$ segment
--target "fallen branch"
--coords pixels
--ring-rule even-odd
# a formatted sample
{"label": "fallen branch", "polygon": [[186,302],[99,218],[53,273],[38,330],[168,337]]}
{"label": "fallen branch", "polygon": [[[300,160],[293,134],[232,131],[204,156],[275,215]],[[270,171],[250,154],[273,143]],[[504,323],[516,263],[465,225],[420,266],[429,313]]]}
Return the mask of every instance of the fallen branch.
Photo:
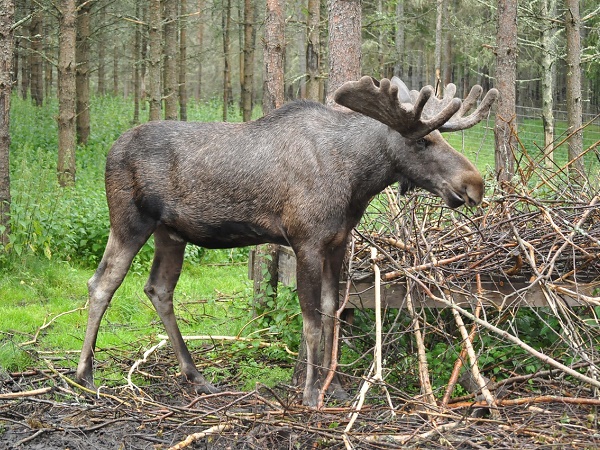
{"label": "fallen branch", "polygon": [[204,431],[188,435],[186,439],[169,448],[169,450],[179,450],[189,446],[195,442],[206,437],[222,432],[232,430],[234,423],[224,423],[209,428]]}
{"label": "fallen branch", "polygon": [[[525,397],[526,398],[496,400],[496,406],[513,406],[540,403],[561,403],[581,405],[585,405],[600,406],[600,399],[589,398],[569,397],[546,395],[547,396]],[[488,407],[487,403],[483,401],[479,401],[475,402],[459,402],[448,405],[449,409],[456,409],[468,407]]]}
{"label": "fallen branch", "polygon": [[42,395],[51,392],[53,388],[51,387],[46,387],[44,388],[36,389],[34,390],[17,392],[5,393],[0,394],[0,400],[6,400],[33,396]]}

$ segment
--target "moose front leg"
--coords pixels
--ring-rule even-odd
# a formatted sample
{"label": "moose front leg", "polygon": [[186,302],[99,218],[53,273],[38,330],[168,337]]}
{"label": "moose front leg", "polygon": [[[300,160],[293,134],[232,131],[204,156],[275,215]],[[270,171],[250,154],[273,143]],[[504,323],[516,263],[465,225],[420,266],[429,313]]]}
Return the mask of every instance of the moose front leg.
{"label": "moose front leg", "polygon": [[322,333],[321,298],[322,268],[323,260],[317,251],[298,251],[297,256],[297,290],[303,318],[303,331],[306,342],[306,354],[307,362],[305,386],[303,396],[303,404],[312,407],[317,407],[321,382],[319,375],[321,364],[319,360],[319,348]]}

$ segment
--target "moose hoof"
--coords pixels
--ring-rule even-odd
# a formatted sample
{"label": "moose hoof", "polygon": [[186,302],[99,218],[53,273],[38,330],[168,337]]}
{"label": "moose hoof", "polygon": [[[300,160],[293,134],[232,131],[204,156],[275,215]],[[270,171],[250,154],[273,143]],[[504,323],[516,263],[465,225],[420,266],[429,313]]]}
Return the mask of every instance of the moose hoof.
{"label": "moose hoof", "polygon": [[207,381],[201,374],[197,373],[192,377],[186,377],[188,381],[194,390],[198,394],[214,394],[222,391]]}

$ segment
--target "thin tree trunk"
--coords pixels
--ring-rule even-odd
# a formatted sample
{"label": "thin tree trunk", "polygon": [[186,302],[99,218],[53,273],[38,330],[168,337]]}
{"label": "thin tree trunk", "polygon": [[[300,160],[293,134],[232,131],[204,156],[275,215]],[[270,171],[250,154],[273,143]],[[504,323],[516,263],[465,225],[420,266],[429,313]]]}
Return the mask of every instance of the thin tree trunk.
{"label": "thin tree trunk", "polygon": [[514,173],[514,158],[513,154],[516,150],[516,141],[515,137],[516,127],[516,72],[517,50],[517,0],[498,0],[497,47],[496,79],[497,87],[500,93],[495,122],[495,163],[496,173],[499,181],[510,181]]}
{"label": "thin tree trunk", "polygon": [[[141,54],[141,32],[139,24],[134,24],[134,47],[133,51],[134,69],[133,76],[134,104],[133,123],[137,125],[140,121],[139,115],[140,111],[141,85],[141,81],[140,66],[142,61]],[[139,0],[136,4],[136,17],[139,21],[140,13],[140,4]]]}
{"label": "thin tree trunk", "polygon": [[21,29],[23,35],[23,39],[20,39],[20,48],[19,46],[20,54],[20,61],[21,81],[20,85],[21,97],[25,100],[27,99],[30,88],[30,41],[29,30],[26,26]]}
{"label": "thin tree trunk", "polygon": [[[138,30],[140,37],[140,59],[139,63],[140,79],[140,109],[144,111],[147,109],[147,96],[148,98],[146,87],[147,60],[148,54],[148,33],[144,32],[146,30],[142,28]],[[141,6],[141,19],[142,23],[146,23],[148,19],[148,11],[147,2],[143,2]]]}
{"label": "thin tree trunk", "polygon": [[361,75],[361,4],[359,0],[329,0],[328,6],[329,26],[329,79],[326,103],[330,105],[334,105],[333,94],[344,82],[359,79]]}
{"label": "thin tree trunk", "polygon": [[255,18],[255,8],[252,0],[244,0],[244,39],[243,62],[243,78],[241,86],[243,122],[252,120],[253,101],[254,71],[254,51],[256,35],[254,24]]}
{"label": "thin tree trunk", "polygon": [[396,61],[394,68],[394,75],[395,75],[402,79],[405,75],[404,71],[405,63],[405,23],[404,4],[404,0],[397,0],[396,9],[396,26],[395,39]]}
{"label": "thin tree trunk", "polygon": [[203,14],[204,4],[205,0],[198,0],[197,6],[199,13],[197,29],[198,54],[197,71],[197,82],[196,86],[195,95],[196,100],[200,100],[202,93],[202,80],[203,56],[204,22],[204,12]]}
{"label": "thin tree trunk", "polygon": [[434,62],[435,68],[434,81],[434,85],[437,95],[441,97],[442,91],[442,82],[441,75],[442,59],[443,37],[443,22],[445,10],[445,0],[437,0],[436,5],[436,28],[435,35]]}
{"label": "thin tree trunk", "polygon": [[164,54],[164,77],[165,119],[170,120],[178,120],[178,96],[177,55],[177,12],[178,2],[175,0],[169,0],[164,2],[165,23],[164,30],[164,39],[165,43]]}
{"label": "thin tree trunk", "polygon": [[43,25],[42,15],[40,11],[35,11],[38,5],[32,5],[32,14],[29,29],[30,38],[31,40],[30,45],[31,53],[30,51],[29,61],[31,73],[30,83],[31,99],[36,106],[43,106],[43,75],[42,71],[43,65],[42,57],[43,47],[43,41],[42,37]]}
{"label": "thin tree trunk", "polygon": [[321,101],[322,97],[321,66],[320,20],[320,16],[321,0],[308,0],[307,33],[306,64],[307,69],[306,98],[316,101]]}
{"label": "thin tree trunk", "polygon": [[[99,30],[97,38],[98,47],[97,50],[98,65],[97,74],[97,93],[100,97],[106,94],[106,72],[105,68],[106,60],[106,44],[103,31]],[[106,6],[102,6],[99,11],[98,16],[99,27],[103,28],[106,16]]]}
{"label": "thin tree trunk", "polygon": [[266,114],[274,109],[279,108],[284,103],[284,65],[285,43],[285,25],[283,13],[283,6],[280,0],[267,0],[266,5],[265,33],[264,46],[264,53],[265,73],[263,95],[263,112]]}
{"label": "thin tree trunk", "polygon": [[4,245],[8,243],[11,196],[10,195],[10,168],[9,159],[10,137],[9,131],[11,94],[13,85],[12,74],[14,57],[13,37],[14,5],[13,0],[0,0],[0,244]]}
{"label": "thin tree trunk", "polygon": [[554,84],[556,68],[556,27],[554,23],[556,16],[556,0],[541,0],[541,15],[544,22],[541,36],[542,58],[542,72],[541,77],[542,99],[542,115],[544,130],[544,148],[546,167],[552,167],[554,159],[554,117],[553,113],[554,103]]}
{"label": "thin tree trunk", "polygon": [[90,18],[90,3],[86,0],[78,0],[79,6],[77,17],[77,35],[76,58],[77,65],[76,74],[76,104],[77,116],[76,123],[78,143],[86,145],[90,134],[90,117],[89,104],[90,100],[89,67]]}
{"label": "thin tree trunk", "polygon": [[148,72],[149,110],[149,120],[159,120],[161,109],[160,70],[161,54],[161,11],[160,0],[151,0],[149,7],[149,49]]}
{"label": "thin tree trunk", "polygon": [[187,120],[187,98],[188,100],[186,79],[187,71],[187,0],[180,0],[179,34],[179,80],[178,84],[179,94],[179,114],[180,120],[185,121]]}
{"label": "thin tree trunk", "polygon": [[113,46],[113,80],[112,93],[115,97],[119,95],[119,63],[118,44],[116,41]]}
{"label": "thin tree trunk", "polygon": [[231,86],[231,74],[230,53],[231,45],[230,41],[231,19],[231,0],[225,0],[223,5],[222,20],[223,52],[224,59],[223,72],[223,121],[227,121],[228,117],[228,111],[231,101],[232,103]]}
{"label": "thin tree trunk", "polygon": [[61,0],[60,5],[58,81],[58,98],[59,102],[58,125],[58,159],[57,170],[59,184],[64,187],[74,185],[75,181],[76,162],[75,158],[76,144],[76,106],[75,102],[76,92],[76,81],[75,77],[76,65],[75,59],[76,45],[76,5],[75,0]]}
{"label": "thin tree trunk", "polygon": [[570,135],[568,142],[568,154],[569,160],[577,160],[570,167],[574,180],[585,171],[584,163],[582,154],[583,148],[582,113],[581,70],[581,19],[579,9],[579,0],[565,0],[566,11],[565,14],[565,22],[567,46],[566,50],[567,78],[566,90],[568,131]]}

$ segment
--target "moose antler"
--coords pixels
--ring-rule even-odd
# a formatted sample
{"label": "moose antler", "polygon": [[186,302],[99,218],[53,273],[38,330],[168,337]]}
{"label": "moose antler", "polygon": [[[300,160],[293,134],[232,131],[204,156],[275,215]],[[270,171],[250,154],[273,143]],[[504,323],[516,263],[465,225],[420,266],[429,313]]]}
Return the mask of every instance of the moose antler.
{"label": "moose antler", "polygon": [[407,138],[418,139],[437,129],[442,132],[463,130],[472,127],[484,118],[498,95],[498,91],[494,88],[490,90],[474,113],[465,117],[466,113],[472,109],[483,90],[479,85],[474,86],[464,101],[454,97],[457,87],[453,84],[448,84],[443,99],[437,99],[433,94],[432,86],[426,86],[419,91],[414,90],[409,92],[405,85],[399,78],[395,77],[391,80],[385,79],[378,81],[366,75],[359,80],[345,83],[334,93],[334,98],[337,103],[375,119],[391,127]]}

